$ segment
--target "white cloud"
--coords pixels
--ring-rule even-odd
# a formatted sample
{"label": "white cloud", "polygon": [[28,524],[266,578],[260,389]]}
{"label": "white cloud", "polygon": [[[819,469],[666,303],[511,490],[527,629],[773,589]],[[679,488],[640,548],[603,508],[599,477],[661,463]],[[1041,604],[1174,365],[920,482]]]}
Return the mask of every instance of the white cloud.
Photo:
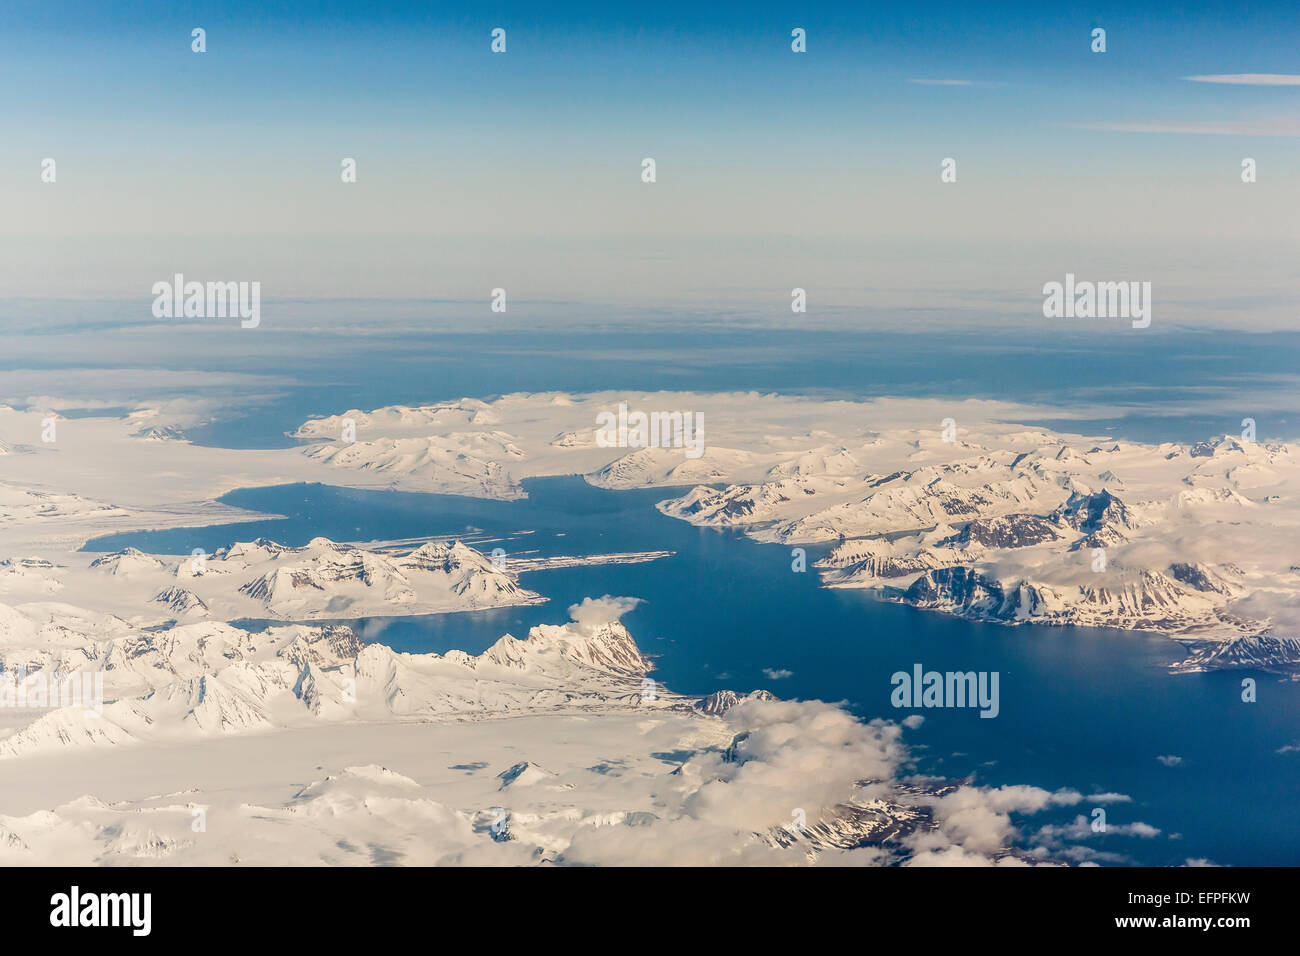
{"label": "white cloud", "polygon": [[1114,803],[1128,803],[1132,801],[1131,797],[1124,794],[1112,792],[1102,792],[1088,795],[1086,799],[1089,803],[1105,804]]}
{"label": "white cloud", "polygon": [[606,595],[600,598],[584,598],[580,604],[571,605],[568,609],[571,618],[583,631],[589,631],[607,623],[617,621],[625,614],[631,611],[640,603],[642,599],[631,597],[617,597]]}
{"label": "white cloud", "polygon": [[1190,135],[1261,136],[1300,136],[1300,124],[1289,118],[1247,122],[1237,121],[1171,122],[1163,121],[1109,122],[1070,124],[1073,128],[1098,131]]}
{"label": "white cloud", "polygon": [[[1093,830],[1089,818],[1079,814],[1070,823],[1059,825],[1047,825],[1035,832],[1034,839],[1049,844],[1056,844],[1063,840],[1086,840],[1104,834]],[[1147,839],[1153,838],[1161,833],[1160,829],[1140,821],[1127,824],[1107,824],[1104,835],[1133,836]]]}
{"label": "white cloud", "polygon": [[1300,75],[1288,74],[1265,74],[1251,73],[1249,74],[1224,74],[1187,76],[1182,78],[1190,82],[1235,85],[1266,86],[1300,86]]}
{"label": "white cloud", "polygon": [[[750,836],[788,825],[796,808],[803,809],[810,825],[850,799],[859,804],[877,799],[928,807],[937,826],[916,831],[901,842],[909,852],[906,865],[983,866],[1060,865],[1066,856],[1041,847],[1021,848],[1012,816],[1078,803],[1084,798],[1074,789],[1051,791],[1031,786],[978,787],[965,785],[943,795],[901,792],[899,772],[908,759],[900,725],[880,720],[863,723],[838,707],[815,701],[746,701],[733,708],[725,718],[736,733],[733,761],[716,751],[697,752],[673,775],[671,786],[657,790],[655,819],[641,826],[588,826],[579,828],[563,853],[563,862],[583,864],[690,865],[736,864],[801,865],[810,862],[801,844],[778,849]],[[864,848],[847,852],[823,850],[811,861],[821,865],[878,865],[896,860],[882,849]],[[1157,832],[1143,824],[1130,824],[1123,831],[1144,836]]]}
{"label": "white cloud", "polygon": [[[736,733],[735,761],[714,750],[697,752],[657,795],[656,822],[640,827],[585,827],[576,832],[564,855],[566,862],[590,864],[701,865],[731,863],[805,864],[805,848],[775,849],[745,836],[788,825],[796,808],[803,809],[810,823],[854,795],[887,798],[893,796],[897,770],[906,753],[899,742],[901,727],[879,720],[864,724],[840,708],[820,702],[745,701],[728,711],[726,719]],[[868,864],[882,862],[885,854],[874,850],[835,862]],[[858,788],[861,779],[883,782]]]}

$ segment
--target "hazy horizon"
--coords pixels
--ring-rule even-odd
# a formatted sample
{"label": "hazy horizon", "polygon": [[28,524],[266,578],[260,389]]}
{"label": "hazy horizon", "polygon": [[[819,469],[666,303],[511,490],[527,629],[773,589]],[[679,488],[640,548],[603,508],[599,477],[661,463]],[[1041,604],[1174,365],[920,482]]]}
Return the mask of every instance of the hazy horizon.
{"label": "hazy horizon", "polygon": [[[261,280],[265,298],[486,299],[498,286],[523,301],[763,308],[807,288],[809,317],[870,306],[961,309],[980,297],[1000,297],[1009,312],[1032,307],[1042,285],[1071,271],[1101,279],[1153,281],[1161,321],[1235,328],[1286,328],[1299,303],[1290,280],[1300,241],[1300,88],[1291,81],[1298,26],[1280,10],[1185,11],[1172,31],[1157,5],[1069,6],[929,4],[924,10],[665,5],[619,12],[579,4],[537,11],[509,4],[477,17],[398,3],[379,10],[287,4],[268,11],[241,1],[220,11],[155,5],[147,19],[82,3],[11,6],[0,30],[0,79],[14,93],[0,102],[8,145],[0,159],[0,287],[13,296],[134,298],[177,271],[199,279]],[[506,53],[491,52],[491,30],[506,29]],[[206,53],[191,52],[191,29],[206,30]],[[1106,29],[1106,52],[1090,51],[1093,28]],[[44,159],[57,161],[57,181],[41,182]],[[793,29],[806,31],[806,53],[791,51]],[[1242,183],[1243,159],[1256,161],[1257,181]],[[640,179],[645,157],[656,160],[656,182]],[[356,160],[356,182],[342,182],[343,160]],[[956,181],[941,182],[943,160],[955,159]]]}

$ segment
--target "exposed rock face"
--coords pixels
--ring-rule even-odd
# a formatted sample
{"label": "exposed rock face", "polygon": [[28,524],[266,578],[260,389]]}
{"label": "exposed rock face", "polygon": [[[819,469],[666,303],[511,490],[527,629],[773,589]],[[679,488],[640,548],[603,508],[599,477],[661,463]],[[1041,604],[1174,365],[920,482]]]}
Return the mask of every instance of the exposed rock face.
{"label": "exposed rock face", "polygon": [[169,586],[159,591],[152,600],[179,616],[202,616],[208,614],[210,608],[196,595],[187,589],[175,586]]}
{"label": "exposed rock face", "polygon": [[1216,612],[1215,602],[1159,572],[1143,571],[1130,575],[1113,577],[1108,583],[1083,585],[1067,590],[1029,581],[1004,582],[970,567],[960,566],[934,570],[918,578],[898,599],[916,607],[939,610],[971,619],[1005,623],[1034,623],[1054,625],[1115,626],[1135,630],[1177,631],[1224,623]]}
{"label": "exposed rock face", "polygon": [[1179,673],[1202,672],[1214,670],[1247,668],[1291,675],[1293,679],[1300,679],[1300,638],[1288,638],[1264,636],[1238,638],[1194,648],[1189,657],[1173,666],[1172,670]]}
{"label": "exposed rock face", "polygon": [[799,826],[775,827],[763,835],[772,846],[785,847],[798,846],[807,849],[810,860],[819,852],[829,849],[849,850],[869,847],[885,849],[894,862],[901,862],[906,856],[902,840],[917,833],[936,830],[937,826],[932,809],[920,801],[940,798],[957,790],[956,785],[939,784],[925,787],[913,786],[898,787],[898,792],[903,799],[917,799],[916,803],[877,799],[842,803],[833,807],[818,820]]}
{"label": "exposed rock face", "polygon": [[697,702],[694,706],[699,712],[714,716],[721,716],[742,701],[747,700],[755,700],[764,701],[777,699],[769,691],[759,689],[747,695],[742,696],[731,690],[723,690],[717,691]]}
{"label": "exposed rock face", "polygon": [[519,586],[515,573],[461,542],[428,542],[407,552],[373,551],[319,537],[297,548],[263,538],[231,544],[210,555],[201,554],[169,562],[131,548],[93,560],[91,570],[123,577],[131,584],[161,583],[148,600],[183,616],[207,614],[226,620],[245,618],[292,620],[351,618],[385,614],[413,614],[475,609],[540,602],[540,596]]}
{"label": "exposed rock face", "polygon": [[1051,522],[1032,515],[1014,514],[1000,517],[972,520],[957,535],[939,544],[968,545],[972,543],[989,548],[1020,548],[1057,540],[1063,537],[1058,528]]}
{"label": "exposed rock face", "polygon": [[931,571],[917,579],[902,595],[901,600],[916,607],[941,610],[967,618],[1009,623],[1040,617],[1042,623],[1063,623],[1057,619],[1061,612],[1061,602],[1055,593],[1049,589],[1025,583],[1007,585],[973,568],[958,566]]}
{"label": "exposed rock face", "polygon": [[1075,493],[1059,508],[1048,517],[1049,521],[1057,522],[1085,533],[1085,537],[1074,543],[1072,549],[1089,548],[1104,548],[1127,541],[1131,527],[1127,510],[1122,502],[1106,490],[1093,494]]}
{"label": "exposed rock face", "polygon": [[1212,592],[1226,595],[1232,593],[1230,587],[1212,570],[1200,564],[1180,562],[1169,565],[1168,569],[1170,576],[1179,582],[1200,592]]}

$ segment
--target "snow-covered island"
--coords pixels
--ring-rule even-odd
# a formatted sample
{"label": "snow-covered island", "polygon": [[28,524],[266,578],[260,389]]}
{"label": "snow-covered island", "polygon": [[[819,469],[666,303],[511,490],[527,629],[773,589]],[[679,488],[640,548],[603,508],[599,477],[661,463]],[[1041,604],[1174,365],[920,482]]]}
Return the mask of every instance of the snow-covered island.
{"label": "snow-covered island", "polygon": [[1300,460],[1294,447],[1223,437],[1189,447],[1084,439],[1032,430],[990,427],[954,443],[899,430],[880,434],[865,442],[818,449],[773,467],[760,482],[697,488],[659,505],[664,512],[702,526],[740,528],[757,539],[790,545],[835,543],[817,564],[828,587],[879,589],[880,596],[930,610],[1005,624],[1077,625],[1153,631],[1181,641],[1191,653],[1176,671],[1247,667],[1300,675],[1299,559],[1295,557]]}
{"label": "snow-covered island", "polygon": [[427,542],[399,553],[381,552],[318,537],[301,547],[289,547],[264,539],[233,544],[210,555],[202,554],[171,558],[145,554],[134,548],[97,557],[88,564],[89,571],[114,578],[114,594],[119,600],[152,592],[146,601],[163,606],[179,617],[212,617],[216,619],[265,618],[284,620],[347,619],[366,616],[428,614],[543,602],[544,597],[519,587],[516,573],[494,565],[490,557],[460,542]]}

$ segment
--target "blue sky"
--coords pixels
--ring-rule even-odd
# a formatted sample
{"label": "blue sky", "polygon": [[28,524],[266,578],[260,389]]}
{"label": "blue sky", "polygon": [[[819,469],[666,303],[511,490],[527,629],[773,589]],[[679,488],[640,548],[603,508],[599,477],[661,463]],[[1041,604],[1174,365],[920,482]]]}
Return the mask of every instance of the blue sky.
{"label": "blue sky", "polygon": [[[1161,13],[1158,7],[1067,5],[930,3],[908,12],[893,6],[645,3],[611,15],[605,4],[487,5],[473,16],[434,4],[34,4],[6,3],[0,44],[11,95],[4,106],[7,120],[155,123],[162,107],[188,114],[282,128],[289,110],[295,123],[408,123],[414,120],[476,120],[486,108],[518,121],[543,107],[565,126],[595,115],[625,127],[662,116],[699,129],[763,124],[773,108],[797,105],[802,118],[871,118],[901,129],[998,124],[1009,134],[1058,121],[1067,113],[1087,122],[1113,116],[1196,117],[1201,109],[1220,109],[1230,116],[1275,108],[1294,117],[1294,90],[1254,88],[1248,98],[1240,90],[1183,82],[1180,76],[1211,73],[1297,72],[1300,19],[1288,4],[1216,5],[1216,12]],[[908,79],[959,79],[1008,87],[981,87],[982,95],[945,99]],[[209,51],[202,59],[189,53],[188,32],[198,24],[209,31]],[[490,57],[487,33],[495,25],[509,30],[508,55]],[[798,58],[788,48],[793,25],[809,30],[809,52]],[[1092,55],[1087,44],[1094,25],[1108,30],[1108,53]]]}
{"label": "blue sky", "polygon": [[[423,295],[471,290],[497,274],[578,266],[592,278],[577,294],[601,300],[626,292],[639,255],[692,258],[685,250],[711,242],[726,284],[745,286],[748,263],[764,258],[815,271],[827,244],[909,242],[918,283],[928,267],[926,247],[996,244],[1014,258],[1018,243],[1077,242],[1106,253],[1186,241],[1276,250],[1300,240],[1294,209],[1300,197],[1300,86],[1190,82],[1187,75],[1300,73],[1300,18],[1289,4],[1146,5],[931,3],[904,10],[897,5],[653,3],[611,12],[606,4],[369,4],[20,3],[0,11],[0,201],[11,211],[0,224],[1,278],[23,295],[119,292],[168,267],[263,269],[289,294]],[[683,261],[680,280],[632,277],[631,294],[690,295],[708,284]],[[342,157],[358,159],[359,183],[345,187],[337,175]],[[1238,166],[1247,155],[1259,162],[1259,183],[1242,186]],[[39,162],[48,155],[59,162],[57,185],[39,183]],[[650,155],[660,164],[657,184],[639,182],[640,160]],[[939,162],[957,158],[958,183],[939,185]],[[508,30],[508,53],[490,54],[489,30]],[[790,52],[790,29],[808,30],[808,53]],[[208,53],[191,53],[189,32],[206,28]],[[1107,53],[1090,52],[1090,31],[1107,29]],[[411,242],[427,243],[432,262],[422,271]],[[75,267],[41,268],[74,255]]]}

